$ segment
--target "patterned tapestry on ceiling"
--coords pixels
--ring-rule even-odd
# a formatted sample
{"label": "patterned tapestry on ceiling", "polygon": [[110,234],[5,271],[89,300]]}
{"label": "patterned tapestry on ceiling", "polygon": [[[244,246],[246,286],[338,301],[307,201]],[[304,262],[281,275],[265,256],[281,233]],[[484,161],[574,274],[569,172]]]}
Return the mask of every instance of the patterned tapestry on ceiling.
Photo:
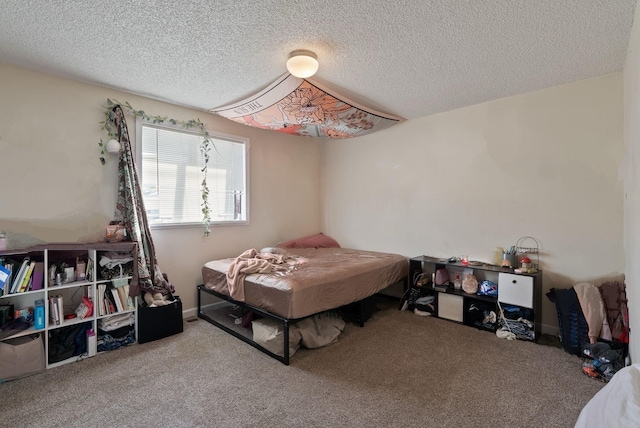
{"label": "patterned tapestry on ceiling", "polygon": [[311,80],[298,78],[287,73],[261,92],[240,102],[210,110],[214,113],[242,124],[289,134],[334,139],[351,138],[385,129],[405,119],[376,111],[359,105]]}

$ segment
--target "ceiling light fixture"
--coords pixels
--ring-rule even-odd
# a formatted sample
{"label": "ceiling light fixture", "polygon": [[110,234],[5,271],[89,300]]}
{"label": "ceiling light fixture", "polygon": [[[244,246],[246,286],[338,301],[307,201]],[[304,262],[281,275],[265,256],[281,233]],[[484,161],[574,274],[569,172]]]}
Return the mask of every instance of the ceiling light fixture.
{"label": "ceiling light fixture", "polygon": [[315,74],[318,69],[319,65],[316,54],[307,50],[296,50],[291,52],[287,61],[287,70],[294,76],[300,78],[308,78]]}

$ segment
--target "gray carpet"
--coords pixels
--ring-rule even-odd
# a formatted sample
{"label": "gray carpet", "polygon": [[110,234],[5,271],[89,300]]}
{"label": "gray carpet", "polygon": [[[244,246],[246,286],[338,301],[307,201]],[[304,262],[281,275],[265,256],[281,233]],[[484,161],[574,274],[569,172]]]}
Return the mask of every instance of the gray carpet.
{"label": "gray carpet", "polygon": [[582,375],[580,368],[581,359],[555,347],[498,338],[493,334],[447,321],[400,311],[389,305],[383,305],[362,328],[349,323],[337,343],[315,350],[300,349],[287,367],[203,320],[186,323],[184,333],[154,342],[131,346],[1,385],[0,426],[74,427],[82,426],[268,427],[572,427],[585,403],[605,384]]}

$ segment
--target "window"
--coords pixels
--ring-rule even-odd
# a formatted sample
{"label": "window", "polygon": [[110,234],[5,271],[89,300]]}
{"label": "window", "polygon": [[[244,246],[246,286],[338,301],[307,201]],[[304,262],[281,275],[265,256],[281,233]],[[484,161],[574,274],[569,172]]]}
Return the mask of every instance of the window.
{"label": "window", "polygon": [[[140,167],[142,193],[150,226],[203,224],[202,190],[204,157],[200,149],[203,138],[201,134],[182,129],[153,124],[139,120],[138,140],[138,163]],[[211,147],[206,178],[209,191],[208,200],[212,225],[226,223],[235,224],[248,222],[247,172],[248,168],[248,140],[238,137],[210,133]]]}

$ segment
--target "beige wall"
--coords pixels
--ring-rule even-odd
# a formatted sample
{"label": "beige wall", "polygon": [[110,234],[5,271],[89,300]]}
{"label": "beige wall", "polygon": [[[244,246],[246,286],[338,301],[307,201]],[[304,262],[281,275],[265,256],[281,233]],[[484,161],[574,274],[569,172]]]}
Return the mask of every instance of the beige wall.
{"label": "beige wall", "polygon": [[640,177],[638,168],[640,161],[640,97],[640,8],[636,8],[633,27],[631,33],[624,72],[624,136],[626,149],[624,166],[625,182],[624,228],[625,244],[625,270],[629,310],[630,334],[630,354],[633,362],[640,362],[640,317],[637,310],[640,297],[640,221]]}
{"label": "beige wall", "polygon": [[[201,282],[201,268],[204,262],[217,258],[234,256],[248,248],[273,245],[280,241],[320,231],[320,181],[319,144],[311,139],[302,139],[243,126],[202,111],[197,111],[133,95],[0,64],[0,230],[8,231],[11,248],[18,248],[41,242],[73,242],[102,240],[104,227],[113,217],[117,187],[117,159],[109,156],[107,166],[100,165],[98,141],[105,136],[99,126],[107,98],[129,101],[134,107],[153,115],[166,116],[180,120],[200,118],[209,130],[244,136],[250,138],[250,225],[215,227],[209,237],[203,238],[203,228],[153,229],[152,233],[161,270],[167,274],[182,298],[185,310],[195,308],[196,285]],[[135,138],[134,118],[128,118],[129,133]]]}
{"label": "beige wall", "polygon": [[[570,287],[581,280],[599,284],[606,279],[620,279],[624,271],[623,235],[623,183],[619,175],[619,166],[623,157],[622,74],[618,73],[408,121],[378,133],[351,140],[326,143],[322,151],[322,198],[324,231],[347,247],[396,252],[408,256],[427,255],[447,257],[468,254],[471,259],[495,262],[501,248],[513,245],[520,236],[533,236],[539,241],[544,290]],[[543,296],[543,331],[551,332],[557,329],[556,307]]]}
{"label": "beige wall", "polygon": [[[186,311],[195,307],[195,285],[201,281],[200,268],[206,260],[237,255],[246,248],[270,245],[282,240],[322,230],[347,247],[396,252],[409,256],[424,254],[443,256],[469,254],[472,259],[494,261],[499,248],[512,246],[519,237],[529,235],[539,239],[545,290],[568,287],[581,280],[599,283],[605,279],[620,278],[624,271],[623,232],[623,186],[618,169],[623,156],[622,74],[614,74],[405,122],[380,133],[348,140],[321,143],[245,127],[203,112],[0,64],[0,182],[0,230],[8,230],[13,247],[39,242],[100,240],[104,226],[112,217],[116,193],[116,161],[111,158],[105,168],[99,164],[97,142],[104,137],[98,126],[106,97],[132,102],[135,108],[183,120],[199,117],[210,130],[245,136],[251,139],[251,225],[216,227],[209,238],[202,238],[202,228],[152,230],[161,269],[168,274],[183,299]],[[554,306],[543,297],[543,321],[548,332],[557,326]],[[135,129],[131,118],[129,125],[132,135]],[[633,256],[627,246],[627,259]]]}

